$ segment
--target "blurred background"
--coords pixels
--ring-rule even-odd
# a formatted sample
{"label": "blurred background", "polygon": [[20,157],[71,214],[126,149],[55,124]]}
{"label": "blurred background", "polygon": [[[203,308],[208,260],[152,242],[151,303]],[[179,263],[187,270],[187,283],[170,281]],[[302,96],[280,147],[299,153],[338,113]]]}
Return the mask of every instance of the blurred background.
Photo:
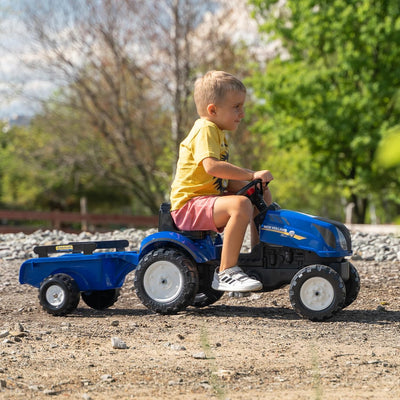
{"label": "blurred background", "polygon": [[117,0],[0,0],[0,210],[68,211],[147,216],[156,215],[161,202],[168,198],[180,143],[197,117],[192,96],[193,85],[196,78],[212,68],[225,70],[241,78],[247,86],[246,117],[237,131],[229,133],[230,161],[251,169],[270,169],[276,179],[270,184],[274,199],[283,207],[351,223],[400,224],[400,5],[398,1],[312,0]]}

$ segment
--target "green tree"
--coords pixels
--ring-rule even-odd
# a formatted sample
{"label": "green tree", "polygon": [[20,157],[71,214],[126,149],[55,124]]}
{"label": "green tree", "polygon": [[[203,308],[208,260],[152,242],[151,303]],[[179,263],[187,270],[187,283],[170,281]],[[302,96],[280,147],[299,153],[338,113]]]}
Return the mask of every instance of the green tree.
{"label": "green tree", "polygon": [[[28,204],[37,206],[36,199],[43,193],[44,196],[48,196],[48,201],[51,202],[51,195],[49,192],[49,178],[53,173],[58,183],[54,182],[53,186],[61,186],[61,182],[65,176],[60,174],[54,163],[49,163],[49,154],[45,147],[46,139],[38,132],[33,132],[29,128],[21,127],[13,127],[4,129],[1,133],[0,162],[1,203],[5,205],[18,208]],[[39,170],[43,173],[39,173],[38,164],[39,158],[44,167]]]}
{"label": "green tree", "polygon": [[269,38],[279,39],[288,56],[276,58],[252,77],[251,82],[258,100],[257,113],[265,117],[264,122],[256,125],[257,130],[266,133],[271,132],[279,137],[280,146],[287,147],[304,143],[305,148],[312,155],[304,160],[308,165],[297,173],[302,174],[306,171],[311,182],[337,187],[348,201],[354,204],[355,222],[364,222],[371,195],[386,186],[388,177],[384,172],[374,166],[375,153],[382,136],[389,128],[397,124],[400,116],[400,76],[398,72],[398,60],[400,56],[400,2],[393,0],[380,2],[348,0],[287,0],[284,6],[276,0],[252,0],[256,16],[264,18],[260,25],[262,31],[268,33]]}

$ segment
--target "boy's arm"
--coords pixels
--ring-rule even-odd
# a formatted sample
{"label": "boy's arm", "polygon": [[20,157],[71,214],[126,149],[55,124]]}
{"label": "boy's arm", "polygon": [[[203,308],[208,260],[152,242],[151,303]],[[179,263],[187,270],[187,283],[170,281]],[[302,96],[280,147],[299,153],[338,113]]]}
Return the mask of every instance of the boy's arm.
{"label": "boy's arm", "polygon": [[208,174],[222,179],[235,180],[250,181],[256,179],[260,179],[264,182],[268,182],[274,179],[269,170],[255,171],[239,167],[235,165],[225,161],[221,161],[215,158],[211,157],[207,157],[202,161],[203,167]]}
{"label": "boy's arm", "polygon": [[253,180],[253,171],[239,167],[230,163],[225,161],[221,161],[217,159],[212,157],[208,157],[202,161],[203,167],[207,174],[211,175],[215,177],[223,179],[244,180]]}

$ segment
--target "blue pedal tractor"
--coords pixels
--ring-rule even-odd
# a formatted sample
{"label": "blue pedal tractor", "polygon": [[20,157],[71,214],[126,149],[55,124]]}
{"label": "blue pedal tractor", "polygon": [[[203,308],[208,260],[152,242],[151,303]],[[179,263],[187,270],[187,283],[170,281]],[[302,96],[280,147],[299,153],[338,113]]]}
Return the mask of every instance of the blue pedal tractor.
{"label": "blue pedal tractor", "polygon": [[[138,251],[125,251],[128,241],[78,242],[52,246],[40,246],[33,249],[39,257],[25,261],[20,268],[20,283],[26,283],[39,288],[39,299],[43,309],[54,315],[66,315],[77,307],[81,297],[86,304],[95,309],[104,309],[113,305],[117,300],[122,286],[128,273],[135,270],[134,284],[136,293],[142,303],[152,311],[163,314],[174,314],[190,306],[205,307],[214,303],[222,297],[223,293],[212,289],[211,284],[215,268],[219,265],[223,237],[216,233],[208,231],[181,231],[176,228],[170,215],[169,204],[165,203],[160,208],[158,232],[147,237],[143,240]],[[346,258],[352,254],[350,233],[343,224],[328,219],[283,209],[274,204],[268,208],[263,199],[261,180],[251,182],[239,191],[238,195],[247,195],[260,212],[255,221],[260,234],[260,243],[254,247],[250,253],[241,253],[238,264],[246,273],[262,282],[264,293],[289,285],[289,298],[294,309],[301,317],[316,321],[325,320],[349,305],[356,299],[360,289],[360,280],[357,270]]]}

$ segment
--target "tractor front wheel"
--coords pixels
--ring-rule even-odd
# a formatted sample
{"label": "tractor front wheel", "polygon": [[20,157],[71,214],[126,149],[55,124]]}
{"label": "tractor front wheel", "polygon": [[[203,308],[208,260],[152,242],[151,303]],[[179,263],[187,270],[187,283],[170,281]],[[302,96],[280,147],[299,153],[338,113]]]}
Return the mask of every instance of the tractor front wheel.
{"label": "tractor front wheel", "polygon": [[346,296],[345,303],[343,307],[346,307],[353,303],[356,299],[360,290],[360,277],[357,270],[354,266],[354,265],[350,263],[350,274],[349,279],[345,282],[346,290]]}
{"label": "tractor front wheel", "polygon": [[297,272],[293,278],[290,285],[289,295],[292,306],[297,313],[304,318],[307,318],[313,321],[321,321],[330,317],[344,306],[346,295],[346,287],[340,275],[330,267],[322,265],[312,265],[304,268]]}

